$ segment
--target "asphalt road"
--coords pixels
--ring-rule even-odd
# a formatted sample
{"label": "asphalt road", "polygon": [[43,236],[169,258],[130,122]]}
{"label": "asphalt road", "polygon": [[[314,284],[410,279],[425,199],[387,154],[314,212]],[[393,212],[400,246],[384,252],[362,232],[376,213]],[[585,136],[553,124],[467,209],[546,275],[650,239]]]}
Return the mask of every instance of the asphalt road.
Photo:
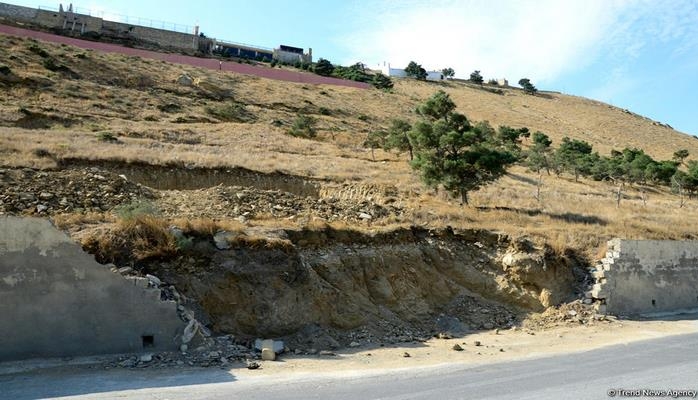
{"label": "asphalt road", "polygon": [[[235,372],[211,369],[186,371],[128,370],[96,371],[76,370],[46,370],[0,376],[0,398],[17,400],[74,396],[78,399],[290,399],[440,399],[610,399],[609,390],[616,390],[616,398],[644,398],[617,390],[698,390],[698,334],[689,334],[614,346],[587,352],[535,359],[475,366],[443,366],[382,372],[362,373],[327,372],[323,375],[236,377]],[[668,396],[662,398],[683,398]]]}

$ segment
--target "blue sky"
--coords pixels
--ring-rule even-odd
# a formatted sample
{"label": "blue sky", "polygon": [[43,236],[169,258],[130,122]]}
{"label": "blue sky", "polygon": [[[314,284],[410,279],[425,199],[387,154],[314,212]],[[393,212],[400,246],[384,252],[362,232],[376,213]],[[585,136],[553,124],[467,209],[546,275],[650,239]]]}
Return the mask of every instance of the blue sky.
{"label": "blue sky", "polygon": [[[372,67],[384,61],[401,68],[413,59],[428,69],[454,68],[458,77],[466,77],[477,68],[486,79],[504,77],[514,84],[522,77],[528,77],[540,89],[553,90],[600,100],[668,124],[683,132],[698,135],[698,1],[694,0],[384,0],[257,0],[140,1],[130,0],[108,1],[87,0],[73,5],[113,19],[126,15],[168,21],[191,26],[198,24],[207,36],[270,47],[284,44],[313,49],[315,59],[322,57],[337,63],[348,64],[360,61]],[[39,0],[4,0],[10,3],[34,7],[39,5],[57,7],[58,3]]]}

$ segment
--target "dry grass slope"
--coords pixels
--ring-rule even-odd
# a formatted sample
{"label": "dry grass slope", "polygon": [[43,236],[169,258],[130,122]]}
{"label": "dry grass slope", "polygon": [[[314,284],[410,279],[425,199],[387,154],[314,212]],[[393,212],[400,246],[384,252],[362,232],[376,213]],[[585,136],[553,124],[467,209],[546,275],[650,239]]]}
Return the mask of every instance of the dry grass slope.
{"label": "dry grass slope", "polygon": [[[65,159],[142,161],[146,163],[209,167],[238,166],[261,172],[279,171],[336,185],[345,184],[396,188],[400,205],[409,211],[402,215],[362,225],[363,230],[405,225],[475,227],[541,238],[563,253],[570,246],[594,256],[612,236],[635,238],[695,238],[698,219],[695,200],[680,209],[677,198],[664,189],[652,189],[645,205],[634,188],[628,191],[620,209],[616,209],[608,184],[586,181],[576,183],[567,178],[546,177],[540,203],[534,199],[534,177],[522,168],[514,168],[507,177],[473,194],[474,208],[464,208],[444,195],[425,188],[409,168],[405,156],[376,151],[376,162],[362,145],[368,132],[388,125],[393,117],[415,121],[414,107],[439,89],[446,90],[471,121],[487,120],[493,125],[525,126],[549,134],[556,145],[564,135],[588,141],[602,154],[625,147],[639,147],[658,159],[669,159],[675,150],[686,148],[693,155],[698,154],[698,139],[624,110],[588,99],[553,92],[531,97],[516,89],[504,89],[499,93],[462,82],[429,83],[399,80],[391,93],[331,86],[316,86],[274,81],[80,49],[0,36],[0,64],[12,70],[13,79],[0,80],[0,167],[55,168]],[[310,140],[291,137],[285,133],[299,114],[309,114],[318,119],[318,139]],[[287,227],[317,222],[311,220],[278,220],[269,215],[246,222],[251,225]],[[191,86],[176,83],[182,73],[194,78]],[[192,223],[192,230],[212,230],[201,221]],[[50,58],[61,67],[46,69],[46,58]],[[80,217],[63,217],[65,221],[81,221]],[[164,241],[161,247],[167,249],[172,244]]]}

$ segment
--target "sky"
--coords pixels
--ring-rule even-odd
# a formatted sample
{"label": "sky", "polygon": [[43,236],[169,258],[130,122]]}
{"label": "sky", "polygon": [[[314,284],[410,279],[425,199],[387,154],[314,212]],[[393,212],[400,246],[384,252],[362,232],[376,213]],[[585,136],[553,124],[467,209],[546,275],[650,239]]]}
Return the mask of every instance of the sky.
{"label": "sky", "polygon": [[[682,132],[698,136],[698,0],[278,0],[202,0],[192,1],[128,0],[108,1],[85,0],[72,3],[82,12],[88,10],[107,19],[122,20],[127,16],[175,23],[182,29],[196,25],[209,37],[273,48],[281,44],[313,49],[314,59],[325,58],[336,64],[346,65],[362,62],[371,68],[388,61],[395,68],[404,68],[412,59],[430,71],[453,67],[457,77],[466,78],[475,70],[480,70],[484,78],[506,78],[514,86],[520,78],[529,78],[539,90],[550,90],[599,100],[668,124]],[[59,4],[44,0],[2,0],[9,3],[32,7],[43,6],[57,8]]]}

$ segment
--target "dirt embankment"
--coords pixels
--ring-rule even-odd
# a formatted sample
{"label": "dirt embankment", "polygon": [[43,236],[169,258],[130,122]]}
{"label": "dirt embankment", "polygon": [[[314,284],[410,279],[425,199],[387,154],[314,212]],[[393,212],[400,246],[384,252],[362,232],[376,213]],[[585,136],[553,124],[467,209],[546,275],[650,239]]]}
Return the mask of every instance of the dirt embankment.
{"label": "dirt embankment", "polygon": [[[286,337],[289,344],[333,348],[348,345],[352,342],[393,343],[417,340],[439,333],[458,334],[476,330],[510,327],[517,323],[524,311],[540,311],[547,307],[573,298],[584,278],[584,265],[572,254],[561,256],[525,240],[513,240],[505,236],[479,231],[404,229],[374,235],[329,229],[267,232],[254,238],[246,233],[215,234],[217,238],[180,238],[188,243],[187,250],[169,257],[142,260],[134,264],[137,270],[156,275],[169,284],[173,284],[199,309],[200,319],[218,333],[231,333],[239,337]],[[87,250],[95,253],[100,261],[124,264],[125,260],[92,242],[86,242]],[[102,231],[103,241],[110,235],[121,235],[118,231]]]}

